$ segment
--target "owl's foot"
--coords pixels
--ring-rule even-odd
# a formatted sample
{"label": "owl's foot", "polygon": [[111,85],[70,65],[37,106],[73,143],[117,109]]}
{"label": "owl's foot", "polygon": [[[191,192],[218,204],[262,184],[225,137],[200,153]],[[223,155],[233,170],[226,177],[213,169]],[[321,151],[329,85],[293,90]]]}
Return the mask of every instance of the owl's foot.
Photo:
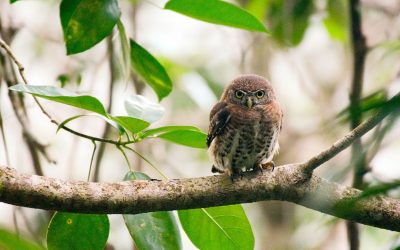
{"label": "owl's foot", "polygon": [[273,172],[275,167],[275,163],[272,161],[266,163],[264,164],[260,164],[260,168],[263,169],[271,169],[271,172]]}
{"label": "owl's foot", "polygon": [[235,179],[240,178],[238,177],[243,178],[243,172],[239,169],[234,168],[230,171],[228,171],[228,173],[232,182],[233,183]]}
{"label": "owl's foot", "polygon": [[213,173],[223,173],[225,172],[217,168],[213,165],[211,171]]}

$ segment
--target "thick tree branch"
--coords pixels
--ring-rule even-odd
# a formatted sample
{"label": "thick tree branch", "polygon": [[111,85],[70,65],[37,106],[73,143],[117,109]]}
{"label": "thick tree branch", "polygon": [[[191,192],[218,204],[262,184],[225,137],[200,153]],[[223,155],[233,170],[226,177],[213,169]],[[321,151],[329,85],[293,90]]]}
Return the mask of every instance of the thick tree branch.
{"label": "thick tree branch", "polygon": [[286,165],[277,168],[274,172],[255,173],[251,172],[232,183],[229,177],[225,175],[214,176],[190,179],[184,179],[165,181],[129,181],[114,183],[98,183],[79,181],[67,181],[34,175],[21,174],[10,168],[0,168],[0,200],[7,203],[16,205],[42,209],[86,213],[114,213],[131,214],[155,211],[196,208],[270,200],[280,200],[292,202],[315,210],[345,219],[373,226],[396,231],[400,231],[400,200],[384,197],[372,197],[359,200],[355,199],[360,195],[361,191],[330,182],[316,176],[309,177],[302,172],[298,165]]}
{"label": "thick tree branch", "polygon": [[109,183],[98,183],[78,181],[67,181],[34,175],[21,174],[10,168],[0,168],[0,201],[19,206],[51,210],[87,213],[141,213],[155,211],[206,207],[259,201],[264,200],[281,200],[296,203],[321,212],[360,223],[391,230],[400,231],[400,200],[384,197],[375,197],[356,199],[362,191],[334,183],[312,175],[314,169],[334,156],[350,145],[352,141],[360,137],[374,127],[400,104],[400,95],[395,95],[382,110],[352,131],[328,149],[304,163],[279,167],[272,173],[266,171],[262,174],[252,173],[245,173],[244,177],[232,183],[229,177],[225,175],[199,178],[164,181],[140,181]]}

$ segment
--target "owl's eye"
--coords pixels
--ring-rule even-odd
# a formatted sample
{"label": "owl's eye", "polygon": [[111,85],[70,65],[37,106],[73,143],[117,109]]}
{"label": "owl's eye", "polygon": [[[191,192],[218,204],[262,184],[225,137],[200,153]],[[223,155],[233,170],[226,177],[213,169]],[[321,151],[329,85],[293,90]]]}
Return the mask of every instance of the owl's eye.
{"label": "owl's eye", "polygon": [[256,97],[260,99],[260,98],[264,97],[265,93],[263,90],[260,90],[256,92]]}
{"label": "owl's eye", "polygon": [[239,90],[238,90],[236,91],[235,92],[235,96],[239,99],[243,98],[243,97],[245,93],[243,91]]}

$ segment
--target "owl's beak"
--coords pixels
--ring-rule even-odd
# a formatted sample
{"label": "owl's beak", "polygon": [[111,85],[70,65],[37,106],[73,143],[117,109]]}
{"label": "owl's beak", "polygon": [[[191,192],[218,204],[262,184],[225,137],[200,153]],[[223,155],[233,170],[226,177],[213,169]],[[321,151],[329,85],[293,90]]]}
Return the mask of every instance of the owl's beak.
{"label": "owl's beak", "polygon": [[251,97],[249,97],[248,96],[247,101],[246,103],[248,108],[251,109],[253,105],[253,102]]}

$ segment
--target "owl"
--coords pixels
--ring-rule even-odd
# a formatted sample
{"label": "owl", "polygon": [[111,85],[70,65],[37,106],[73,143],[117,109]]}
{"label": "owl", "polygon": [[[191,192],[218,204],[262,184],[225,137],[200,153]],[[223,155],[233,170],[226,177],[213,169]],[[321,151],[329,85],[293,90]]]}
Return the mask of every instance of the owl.
{"label": "owl", "polygon": [[279,148],[278,137],[281,130],[283,114],[270,83],[264,78],[257,75],[250,74],[240,76],[235,79],[227,86],[222,95],[220,100],[212,109],[210,113],[210,122],[207,139],[208,151],[213,161],[212,173],[227,173],[232,179],[236,176],[240,176],[243,172],[253,170],[262,170],[264,166],[271,164],[273,170],[274,166],[272,159]]}

